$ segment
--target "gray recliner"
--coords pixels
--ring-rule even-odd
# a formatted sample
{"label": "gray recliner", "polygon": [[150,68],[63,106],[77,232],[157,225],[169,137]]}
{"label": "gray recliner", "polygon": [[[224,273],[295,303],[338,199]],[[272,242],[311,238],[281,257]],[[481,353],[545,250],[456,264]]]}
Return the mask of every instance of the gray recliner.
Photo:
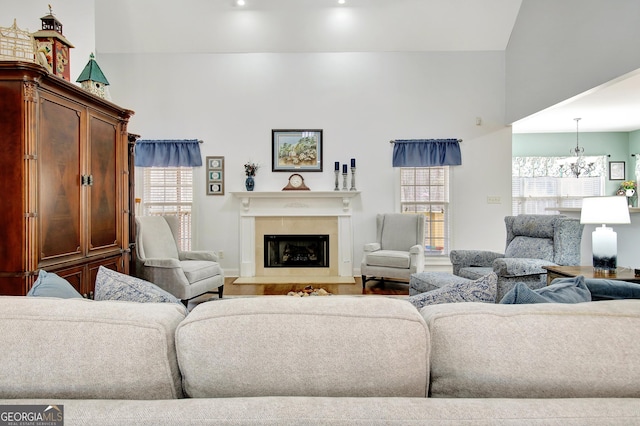
{"label": "gray recliner", "polygon": [[580,264],[580,250],[583,228],[578,219],[559,215],[524,215],[504,217],[507,233],[505,253],[479,250],[451,250],[450,255],[454,275],[475,280],[494,271],[498,277],[497,302],[518,282],[523,282],[533,289],[546,285],[546,270],[542,267],[555,265],[572,266]]}
{"label": "gray recliner", "polygon": [[365,244],[361,266],[362,284],[364,290],[366,281],[378,277],[382,280],[389,279],[409,281],[411,274],[424,271],[424,235],[425,217],[421,214],[388,213],[386,214],[378,214],[376,218],[376,242]]}
{"label": "gray recliner", "polygon": [[151,282],[180,299],[186,306],[189,300],[206,293],[217,293],[220,299],[223,295],[224,273],[218,262],[217,254],[211,251],[180,251],[177,242],[178,216],[142,216],[136,218],[136,248],[137,258],[136,269],[141,278]]}

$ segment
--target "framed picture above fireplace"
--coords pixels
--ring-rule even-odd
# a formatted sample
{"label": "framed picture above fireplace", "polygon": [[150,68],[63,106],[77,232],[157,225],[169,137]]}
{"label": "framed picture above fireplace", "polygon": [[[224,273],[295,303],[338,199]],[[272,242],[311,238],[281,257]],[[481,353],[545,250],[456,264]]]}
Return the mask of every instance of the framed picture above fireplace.
{"label": "framed picture above fireplace", "polygon": [[323,131],[318,129],[312,130],[294,130],[272,129],[272,171],[293,172],[295,171],[322,172],[323,168]]}

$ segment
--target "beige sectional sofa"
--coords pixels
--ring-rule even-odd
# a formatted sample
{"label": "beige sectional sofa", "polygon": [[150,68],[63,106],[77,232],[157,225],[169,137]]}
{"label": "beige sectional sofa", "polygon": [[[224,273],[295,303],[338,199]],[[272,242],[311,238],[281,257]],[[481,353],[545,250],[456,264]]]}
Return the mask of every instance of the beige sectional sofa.
{"label": "beige sectional sofa", "polygon": [[378,296],[301,298],[278,296],[218,300],[198,305],[187,317],[180,305],[168,303],[143,303],[0,296],[0,405],[62,405],[65,425],[131,425],[254,424],[286,425],[487,424],[527,424],[592,425],[640,423],[640,300],[605,301],[574,304],[502,305],[471,303],[433,305],[419,311],[405,300]]}

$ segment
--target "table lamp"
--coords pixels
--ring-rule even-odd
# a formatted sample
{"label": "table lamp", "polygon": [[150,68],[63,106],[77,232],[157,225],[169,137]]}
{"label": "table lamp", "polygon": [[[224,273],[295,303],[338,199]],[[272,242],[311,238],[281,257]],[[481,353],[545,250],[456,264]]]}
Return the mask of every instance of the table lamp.
{"label": "table lamp", "polygon": [[606,226],[606,224],[630,224],[630,217],[626,197],[622,196],[609,196],[605,197],[594,197],[584,198],[582,203],[580,223],[585,224],[602,224],[602,227],[596,227],[592,234],[592,243],[593,263],[594,271],[608,274],[616,271],[617,265],[617,233],[611,228]]}

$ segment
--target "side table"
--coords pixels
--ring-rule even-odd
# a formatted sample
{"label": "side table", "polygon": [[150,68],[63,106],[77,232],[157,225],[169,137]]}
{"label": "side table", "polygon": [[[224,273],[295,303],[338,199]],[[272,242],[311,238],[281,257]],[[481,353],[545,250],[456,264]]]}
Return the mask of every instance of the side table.
{"label": "side table", "polygon": [[637,283],[640,283],[640,277],[636,276],[635,275],[633,270],[618,268],[615,273],[607,273],[595,272],[592,266],[543,266],[543,268],[547,270],[547,286],[556,278],[571,277],[582,275],[586,278],[599,278]]}

